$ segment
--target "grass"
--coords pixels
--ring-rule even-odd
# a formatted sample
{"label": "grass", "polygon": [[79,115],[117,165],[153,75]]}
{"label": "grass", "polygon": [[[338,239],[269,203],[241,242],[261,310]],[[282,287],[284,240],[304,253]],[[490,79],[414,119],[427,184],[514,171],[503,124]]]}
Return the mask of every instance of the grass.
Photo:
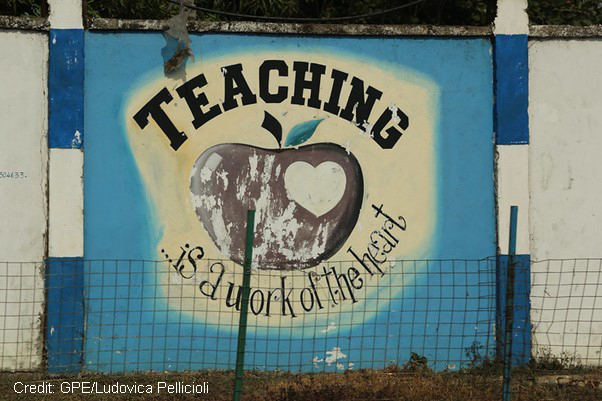
{"label": "grass", "polygon": [[[349,371],[343,374],[299,374],[276,372],[245,372],[244,400],[271,401],[405,400],[412,401],[486,401],[501,400],[502,379],[497,368],[478,369],[462,372],[434,373],[426,369],[418,369],[414,366],[409,370],[407,365],[402,367],[392,366],[383,370],[369,370]],[[30,399],[49,400],[148,400],[204,400],[221,401],[231,400],[234,377],[232,371],[204,371],[200,372],[152,374],[146,373],[115,375],[100,375],[86,374],[75,377],[52,377],[39,373],[0,373],[0,400]],[[590,378],[575,385],[551,385],[537,378],[551,373],[522,367],[513,373],[512,401],[602,401],[602,389],[595,388],[587,383],[598,383],[602,378],[602,369],[578,370],[579,378]],[[61,394],[60,385],[65,382],[97,382],[98,386],[118,384],[153,385],[153,394]],[[158,381],[193,383],[209,382],[209,394],[178,394],[156,393]],[[44,382],[54,384],[55,394],[37,395],[14,394],[13,385],[18,381],[29,384],[40,384]]]}

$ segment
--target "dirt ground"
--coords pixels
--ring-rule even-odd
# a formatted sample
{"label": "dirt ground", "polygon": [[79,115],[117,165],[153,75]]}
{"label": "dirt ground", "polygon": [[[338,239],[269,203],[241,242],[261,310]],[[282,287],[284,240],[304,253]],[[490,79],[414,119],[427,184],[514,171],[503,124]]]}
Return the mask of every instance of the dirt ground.
{"label": "dirt ground", "polygon": [[[385,370],[350,371],[343,374],[303,374],[252,372],[245,372],[244,395],[242,400],[273,401],[403,400],[414,401],[478,401],[501,400],[502,380],[499,370],[453,373],[411,372],[393,367]],[[0,400],[30,399],[49,400],[140,400],[144,399],[171,400],[199,400],[224,401],[232,399],[234,376],[232,372],[218,371],[203,371],[205,372],[150,374],[101,375],[88,374],[66,377],[53,377],[39,373],[0,373]],[[524,369],[513,372],[512,391],[511,397],[513,401],[602,401],[602,369],[573,372],[540,372]],[[190,394],[170,394],[167,385],[172,385],[171,391],[177,391],[176,383],[183,385],[197,385],[197,392],[208,388],[208,393]],[[48,392],[44,394],[30,393],[34,389]],[[180,389],[194,391],[190,387]],[[126,391],[120,395],[114,391]],[[202,387],[205,381],[208,387]]]}

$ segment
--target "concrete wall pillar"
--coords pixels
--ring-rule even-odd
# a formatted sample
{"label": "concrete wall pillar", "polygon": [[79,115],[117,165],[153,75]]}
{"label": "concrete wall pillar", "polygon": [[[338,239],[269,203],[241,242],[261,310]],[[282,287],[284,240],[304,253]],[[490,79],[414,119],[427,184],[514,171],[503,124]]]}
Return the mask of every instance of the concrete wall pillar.
{"label": "concrete wall pillar", "polygon": [[519,207],[517,240],[517,254],[529,254],[529,170],[528,151],[529,137],[528,114],[528,50],[527,46],[528,32],[527,0],[498,0],[498,13],[494,22],[495,46],[495,81],[496,104],[495,108],[496,118],[497,182],[498,228],[498,248],[501,253],[507,253],[509,226],[510,206],[515,205]]}
{"label": "concrete wall pillar", "polygon": [[[495,94],[495,140],[497,157],[496,170],[498,253],[504,255],[509,251],[510,208],[514,205],[518,206],[518,215],[516,251],[517,255],[514,259],[515,278],[514,283],[514,317],[512,329],[512,363],[516,365],[529,363],[531,355],[530,291],[529,167],[528,70],[528,16],[526,12],[527,0],[498,0],[497,14],[494,24],[495,41],[494,46]],[[505,326],[506,289],[509,285],[507,273],[509,267],[505,256],[500,256],[498,266],[498,292],[497,327],[502,331]],[[498,335],[501,345],[504,341],[504,335]]]}
{"label": "concrete wall pillar", "polygon": [[84,240],[83,219],[84,105],[83,101],[84,73],[84,37],[82,11],[82,0],[49,0],[49,20],[50,24],[49,45],[49,131],[48,135],[49,157],[49,216],[48,227],[49,255],[46,273],[47,301],[47,332],[48,368],[51,373],[72,373],[80,370],[83,350],[83,264]]}

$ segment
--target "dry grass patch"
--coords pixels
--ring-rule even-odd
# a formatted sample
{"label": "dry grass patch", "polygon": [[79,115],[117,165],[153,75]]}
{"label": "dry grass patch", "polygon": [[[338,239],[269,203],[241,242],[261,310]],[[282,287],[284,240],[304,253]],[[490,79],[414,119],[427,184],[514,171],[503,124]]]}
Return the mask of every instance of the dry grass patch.
{"label": "dry grass patch", "polygon": [[[391,367],[383,370],[369,370],[349,371],[343,374],[297,374],[277,372],[245,372],[244,401],[327,401],[378,400],[421,401],[501,401],[502,380],[498,370],[476,370],[471,372],[449,373],[433,373],[427,370],[412,372],[399,368]],[[30,399],[51,400],[137,400],[157,399],[166,400],[198,400],[231,401],[234,377],[233,372],[217,371],[205,371],[176,374],[171,373],[159,374],[94,375],[85,374],[78,377],[52,378],[40,373],[0,373],[0,400]],[[537,379],[543,377],[555,377],[549,373],[540,375],[531,370],[524,369],[515,371],[513,378],[512,401],[602,401],[602,389],[577,383],[586,382],[598,383],[602,377],[602,369],[594,370],[571,376],[581,378],[573,386],[567,381],[555,384],[549,380]],[[192,383],[209,382],[209,394],[159,394],[155,391],[151,394],[62,394],[58,390],[62,381],[82,381],[97,382],[99,386],[118,383],[152,385],[156,389],[158,381]],[[20,395],[14,393],[13,386],[18,381],[29,384],[48,382],[55,384],[55,395]]]}

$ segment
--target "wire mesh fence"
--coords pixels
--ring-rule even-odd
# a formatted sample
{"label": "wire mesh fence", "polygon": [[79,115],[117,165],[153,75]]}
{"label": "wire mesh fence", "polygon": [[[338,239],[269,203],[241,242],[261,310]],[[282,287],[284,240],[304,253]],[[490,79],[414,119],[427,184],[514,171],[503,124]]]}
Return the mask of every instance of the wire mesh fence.
{"label": "wire mesh fence", "polygon": [[602,259],[568,259],[566,260],[549,260],[533,262],[531,266],[532,284],[530,288],[533,354],[537,358],[545,360],[552,359],[569,366],[581,365],[602,366],[602,289]]}
{"label": "wire mesh fence", "polygon": [[34,370],[42,368],[43,354],[43,331],[45,299],[44,276],[44,263],[0,263],[0,370]]}
{"label": "wire mesh fence", "polygon": [[[307,270],[252,270],[245,366],[245,370],[314,373],[340,373],[368,369],[383,369],[409,373],[424,371],[449,372],[471,369],[499,361],[504,344],[507,259],[493,257],[480,260],[399,260],[373,264],[361,260],[333,262]],[[93,372],[109,373],[231,370],[235,367],[243,269],[231,261],[198,259],[190,252],[191,258],[157,261],[125,260],[50,260],[45,263],[0,263],[0,365],[2,370],[48,371],[58,373]],[[602,259],[547,260],[527,262],[516,264],[512,332],[512,359],[514,366],[539,362],[564,366],[602,366],[602,293],[600,286]]]}

